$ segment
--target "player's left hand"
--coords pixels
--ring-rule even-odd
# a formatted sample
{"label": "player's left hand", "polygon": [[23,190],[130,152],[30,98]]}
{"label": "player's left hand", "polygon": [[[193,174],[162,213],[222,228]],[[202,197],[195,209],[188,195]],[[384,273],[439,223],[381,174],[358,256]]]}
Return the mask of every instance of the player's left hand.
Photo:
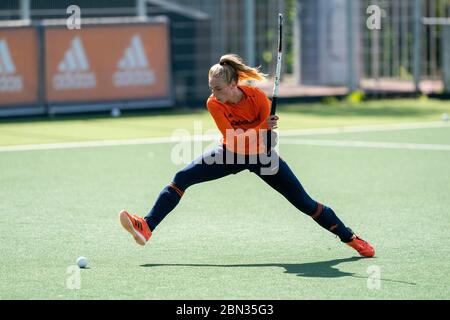
{"label": "player's left hand", "polygon": [[276,115],[270,115],[267,119],[268,128],[271,130],[276,129],[278,128],[277,123],[277,122],[279,119],[280,118]]}

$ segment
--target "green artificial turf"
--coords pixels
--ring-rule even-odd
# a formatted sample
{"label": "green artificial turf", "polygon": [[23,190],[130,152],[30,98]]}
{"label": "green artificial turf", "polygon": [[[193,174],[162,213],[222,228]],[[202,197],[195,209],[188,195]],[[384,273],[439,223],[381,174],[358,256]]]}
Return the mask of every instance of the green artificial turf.
{"label": "green artificial turf", "polygon": [[[421,150],[294,145],[281,142],[280,152],[312,197],[333,208],[341,219],[376,248],[376,258],[363,258],[294,207],[257,177],[248,171],[188,188],[180,203],[157,228],[147,246],[139,247],[118,223],[118,212],[124,208],[142,216],[146,214],[163,188],[184,164],[174,164],[171,158],[174,143],[26,151],[0,152],[0,201],[2,208],[0,219],[1,262],[0,269],[0,299],[326,299],[450,299],[448,248],[450,244],[448,235],[450,170],[450,150]],[[207,114],[195,112],[190,114],[105,119],[60,120],[5,123],[0,124],[2,145],[145,137],[170,134],[176,128],[185,127],[192,130],[194,120],[207,118]],[[435,128],[311,135],[307,139],[391,142],[450,145],[450,126]],[[280,113],[289,125],[288,129],[394,122],[397,116],[354,115],[325,116],[318,111],[313,115],[301,106],[286,106]],[[433,120],[447,107],[439,104],[432,113],[399,117],[397,122]],[[79,256],[88,257],[90,268],[81,270],[80,289],[72,289],[77,270],[72,267]],[[33,136],[43,128],[45,132],[40,136]]]}
{"label": "green artificial turf", "polygon": [[[147,213],[161,190],[184,164],[171,161],[174,143],[168,143],[25,151],[0,151],[0,202],[3,208],[0,217],[1,264],[0,269],[0,299],[348,299],[450,299],[448,248],[450,244],[448,229],[450,198],[450,150],[450,126],[442,126],[418,129],[314,134],[286,137],[291,141],[302,139],[327,141],[328,145],[314,146],[281,143],[280,152],[312,197],[333,208],[341,219],[376,248],[376,258],[364,259],[293,206],[256,176],[247,171],[189,188],[180,203],[157,228],[147,246],[139,247],[119,225],[117,213],[124,208],[142,216]],[[195,121],[200,121],[204,131],[215,127],[206,111],[177,111],[173,114],[166,111],[115,118],[93,116],[46,119],[9,119],[0,121],[0,146],[169,136],[177,129],[185,129],[194,134]],[[448,101],[381,100],[352,105],[343,102],[330,105],[289,105],[280,107],[280,130],[439,121],[443,112],[450,113]],[[353,141],[442,145],[443,150],[432,150],[397,148],[335,146],[332,141]],[[73,267],[78,256],[86,256],[90,262],[87,269],[79,270]],[[73,289],[78,270],[81,276],[78,289]]]}
{"label": "green artificial turf", "polygon": [[[75,141],[108,140],[171,136],[175,129],[183,129],[193,134],[200,130],[202,132],[216,128],[215,124],[207,110],[203,108],[194,111],[185,109],[175,110],[154,111],[138,114],[125,112],[123,117],[112,118],[105,115],[89,116],[59,116],[53,119],[43,118],[38,118],[31,121],[27,119],[4,119],[0,121],[0,146],[24,144],[49,143],[55,143]],[[411,99],[403,100],[384,100],[370,101],[351,104],[344,101],[331,104],[294,104],[282,105],[278,106],[279,124],[280,130],[368,125],[433,121],[441,121],[443,113],[450,114],[450,103],[444,100],[426,99],[415,100]]]}

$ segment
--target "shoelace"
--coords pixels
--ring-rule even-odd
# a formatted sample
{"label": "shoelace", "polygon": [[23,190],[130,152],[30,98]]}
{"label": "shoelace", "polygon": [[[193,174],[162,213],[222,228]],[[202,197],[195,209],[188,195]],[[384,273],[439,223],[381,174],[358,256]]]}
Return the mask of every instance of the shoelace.
{"label": "shoelace", "polygon": [[143,228],[142,229],[142,224],[137,218],[137,216],[133,215],[134,219],[135,217],[134,224],[141,232]]}

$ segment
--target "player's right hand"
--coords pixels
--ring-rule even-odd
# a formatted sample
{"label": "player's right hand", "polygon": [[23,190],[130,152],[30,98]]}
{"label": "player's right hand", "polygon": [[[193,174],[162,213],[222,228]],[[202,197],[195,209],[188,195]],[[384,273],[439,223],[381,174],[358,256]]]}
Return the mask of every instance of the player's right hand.
{"label": "player's right hand", "polygon": [[276,115],[270,115],[267,119],[268,129],[273,130],[278,128],[277,123],[277,122],[279,119],[280,118]]}

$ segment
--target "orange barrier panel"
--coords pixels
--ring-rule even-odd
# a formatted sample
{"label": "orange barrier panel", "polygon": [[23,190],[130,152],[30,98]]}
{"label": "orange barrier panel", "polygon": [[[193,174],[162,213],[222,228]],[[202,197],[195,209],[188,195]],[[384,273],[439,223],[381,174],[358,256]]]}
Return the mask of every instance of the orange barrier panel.
{"label": "orange barrier panel", "polygon": [[169,37],[167,23],[156,23],[154,24],[124,25],[106,25],[88,26],[78,30],[70,30],[64,27],[51,27],[45,29],[46,98],[47,102],[52,103],[81,102],[163,98],[170,97]]}
{"label": "orange barrier panel", "polygon": [[5,28],[0,30],[0,107],[12,107],[25,104],[30,105],[38,103],[39,97],[39,56],[37,34],[36,28]]}

